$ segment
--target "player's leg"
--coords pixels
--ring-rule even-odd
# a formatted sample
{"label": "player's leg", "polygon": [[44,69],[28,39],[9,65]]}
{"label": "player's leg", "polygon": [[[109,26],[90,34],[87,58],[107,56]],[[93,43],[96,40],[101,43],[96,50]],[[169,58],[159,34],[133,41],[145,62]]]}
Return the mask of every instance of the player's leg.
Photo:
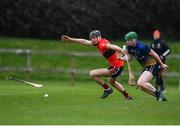
{"label": "player's leg", "polygon": [[104,83],[104,79],[103,81],[100,77],[101,76],[107,77],[110,76],[109,72],[107,68],[102,68],[104,69],[99,69],[91,70],[89,74],[90,77],[94,80],[100,85],[103,86],[105,82]]}
{"label": "player's leg", "polygon": [[104,80],[101,79],[101,76],[108,77],[111,75],[108,70],[107,68],[105,68],[101,69],[91,70],[89,74],[91,78],[97,82],[98,84],[104,88],[104,92],[102,96],[103,99],[107,97],[107,96],[113,92],[113,90],[106,84]]}
{"label": "player's leg", "polygon": [[111,78],[113,77],[109,77],[109,83],[121,93],[123,94],[126,99],[131,100],[132,100],[132,97],[130,96],[129,95],[126,91],[122,85],[123,84],[121,84],[116,81],[117,79],[117,77]]}
{"label": "player's leg", "polygon": [[149,84],[151,83],[148,83],[153,77],[152,73],[148,71],[144,71],[139,78],[137,82],[138,87],[139,87],[144,91],[154,96],[156,96],[154,93],[156,90],[155,86],[154,88],[153,85]]}
{"label": "player's leg", "polygon": [[121,75],[122,71],[123,71],[123,67],[110,67],[108,68],[110,75],[111,73],[111,77],[109,77],[109,83],[114,87],[125,96],[126,99],[132,99],[132,97],[130,97],[128,93],[127,93],[122,85],[116,81],[118,76]]}
{"label": "player's leg", "polygon": [[[160,73],[161,77],[160,75],[161,79],[160,77],[161,83],[160,90],[163,90],[161,91],[165,93],[166,92],[166,88],[164,84],[163,77],[163,73],[164,69],[162,68],[160,68]],[[162,60],[163,63],[166,64],[166,58],[165,56]]]}
{"label": "player's leg", "polygon": [[155,87],[158,91],[159,87],[159,73],[154,76],[155,80]]}
{"label": "player's leg", "polygon": [[117,78],[115,78],[109,77],[108,80],[110,85],[111,85],[115,88],[120,92],[122,93],[125,89],[124,88],[121,84],[116,81]]}
{"label": "player's leg", "polygon": [[165,91],[165,87],[163,81],[162,75],[163,71],[163,69],[161,68],[158,74],[158,78],[156,79],[158,79],[158,83],[160,87],[160,91],[163,92],[161,91]]}
{"label": "player's leg", "polygon": [[137,84],[143,91],[156,97],[158,101],[159,100],[162,101],[166,101],[166,98],[163,96],[162,95],[153,85],[148,82],[153,78],[153,77],[152,73],[148,71],[144,71],[139,78],[137,82]]}

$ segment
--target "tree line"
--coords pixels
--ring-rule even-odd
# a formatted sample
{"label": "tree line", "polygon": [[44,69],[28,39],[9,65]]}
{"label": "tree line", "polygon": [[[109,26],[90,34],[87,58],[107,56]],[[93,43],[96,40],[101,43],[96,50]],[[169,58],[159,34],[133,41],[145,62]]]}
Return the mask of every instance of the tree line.
{"label": "tree line", "polygon": [[125,33],[129,31],[135,31],[139,34],[141,38],[151,38],[152,31],[155,29],[160,29],[165,37],[172,39],[180,39],[180,18],[179,14],[180,10],[180,0],[1,0],[0,7],[0,35],[8,36],[27,37],[48,38],[53,39],[57,39],[59,35],[64,34],[72,35],[75,37],[82,37],[88,38],[88,34],[91,30],[98,29],[102,32],[104,36],[110,39],[122,39]]}

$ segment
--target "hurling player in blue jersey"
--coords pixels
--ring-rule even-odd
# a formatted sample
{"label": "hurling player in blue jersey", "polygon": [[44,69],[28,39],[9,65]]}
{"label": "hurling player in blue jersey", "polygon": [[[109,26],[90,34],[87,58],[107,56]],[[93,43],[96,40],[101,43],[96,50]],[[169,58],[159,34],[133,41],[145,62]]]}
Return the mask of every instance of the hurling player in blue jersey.
{"label": "hurling player in blue jersey", "polygon": [[137,82],[137,86],[141,88],[143,91],[156,97],[158,101],[165,101],[167,100],[160,91],[156,90],[156,89],[153,85],[148,82],[153,79],[153,78],[160,70],[160,68],[167,69],[168,69],[168,66],[162,62],[159,56],[147,45],[136,39],[139,37],[137,36],[136,32],[130,32],[125,35],[125,39],[127,44],[128,58],[129,62],[134,56],[136,59],[142,66],[144,68]]}

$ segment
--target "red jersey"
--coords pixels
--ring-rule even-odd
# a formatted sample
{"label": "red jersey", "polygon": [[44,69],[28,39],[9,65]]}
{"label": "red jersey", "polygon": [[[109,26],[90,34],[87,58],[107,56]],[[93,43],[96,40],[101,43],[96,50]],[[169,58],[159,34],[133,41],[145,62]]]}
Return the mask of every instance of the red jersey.
{"label": "red jersey", "polygon": [[118,59],[118,56],[116,51],[109,49],[106,47],[106,44],[110,44],[110,42],[109,41],[105,39],[101,39],[98,43],[97,47],[96,45],[97,48],[101,53],[108,61],[110,66],[119,67],[123,66],[124,65],[124,61]]}

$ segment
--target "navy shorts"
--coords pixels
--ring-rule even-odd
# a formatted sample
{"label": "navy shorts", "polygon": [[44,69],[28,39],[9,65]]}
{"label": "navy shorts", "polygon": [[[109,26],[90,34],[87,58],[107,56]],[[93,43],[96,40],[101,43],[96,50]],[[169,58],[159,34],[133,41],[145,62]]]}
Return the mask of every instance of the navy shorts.
{"label": "navy shorts", "polygon": [[144,68],[142,74],[144,71],[148,71],[152,73],[153,75],[154,76],[158,74],[160,72],[161,68],[160,64],[156,64],[154,65],[148,66]]}
{"label": "navy shorts", "polygon": [[108,71],[109,69],[109,73],[110,73],[112,78],[115,78],[121,74],[123,70],[123,66],[121,67],[117,67],[109,66]]}

